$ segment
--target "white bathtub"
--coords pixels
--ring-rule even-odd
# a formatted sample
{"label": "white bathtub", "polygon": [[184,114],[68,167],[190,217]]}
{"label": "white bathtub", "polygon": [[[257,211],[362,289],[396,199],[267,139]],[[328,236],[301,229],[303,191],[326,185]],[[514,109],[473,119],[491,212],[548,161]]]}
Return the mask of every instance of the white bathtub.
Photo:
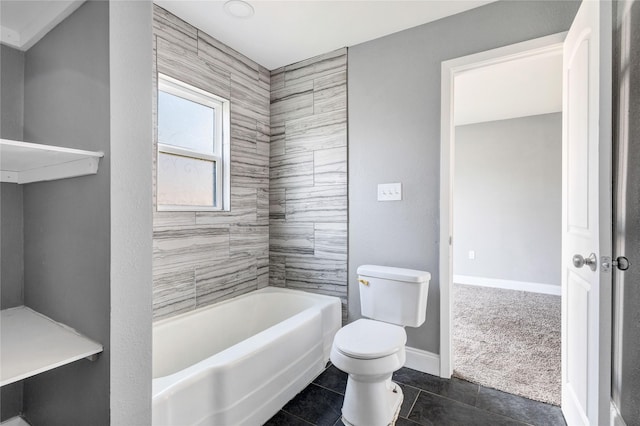
{"label": "white bathtub", "polygon": [[153,397],[152,404],[153,426],[216,425],[261,425],[304,388],[321,372],[328,360],[334,335],[341,326],[341,304],[338,298],[279,288],[268,287],[233,299],[154,323],[153,330]]}

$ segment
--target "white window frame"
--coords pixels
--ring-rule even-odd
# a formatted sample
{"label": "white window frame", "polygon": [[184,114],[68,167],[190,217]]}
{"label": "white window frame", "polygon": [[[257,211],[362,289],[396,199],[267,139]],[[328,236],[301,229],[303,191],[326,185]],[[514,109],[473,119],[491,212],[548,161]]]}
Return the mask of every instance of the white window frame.
{"label": "white window frame", "polygon": [[[230,206],[230,104],[228,100],[166,75],[158,73],[158,92],[162,91],[205,106],[213,108],[215,124],[214,129],[214,153],[193,150],[161,143],[159,138],[157,144],[157,165],[161,153],[176,155],[193,159],[209,161],[214,163],[216,172],[214,206],[180,205],[161,204],[157,203],[157,211],[228,211]],[[156,176],[158,173],[158,167],[156,167]]]}

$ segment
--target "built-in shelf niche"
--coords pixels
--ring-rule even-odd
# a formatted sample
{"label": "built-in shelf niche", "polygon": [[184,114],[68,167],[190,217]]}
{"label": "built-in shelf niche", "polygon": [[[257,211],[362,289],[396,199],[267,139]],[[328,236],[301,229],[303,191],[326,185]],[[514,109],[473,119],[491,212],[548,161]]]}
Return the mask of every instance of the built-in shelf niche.
{"label": "built-in shelf niche", "polygon": [[[68,326],[57,322],[25,306],[20,306],[0,311],[0,386],[4,386],[52,369],[85,358],[94,359],[104,350],[102,345],[82,335]],[[100,158],[104,156],[103,152],[96,152],[4,139],[0,139],[0,181],[21,184],[83,176],[97,173]]]}
{"label": "built-in shelf niche", "polygon": [[14,307],[0,311],[0,358],[2,362],[0,370],[0,386],[4,386],[52,369],[84,358],[95,359],[96,355],[103,351],[102,345],[82,335],[68,326],[57,322],[25,306]]}
{"label": "built-in shelf niche", "polygon": [[99,151],[95,152],[62,147],[3,139],[0,139],[0,181],[20,184],[68,178],[87,175],[96,174],[98,169],[99,159],[103,157],[104,153]]}

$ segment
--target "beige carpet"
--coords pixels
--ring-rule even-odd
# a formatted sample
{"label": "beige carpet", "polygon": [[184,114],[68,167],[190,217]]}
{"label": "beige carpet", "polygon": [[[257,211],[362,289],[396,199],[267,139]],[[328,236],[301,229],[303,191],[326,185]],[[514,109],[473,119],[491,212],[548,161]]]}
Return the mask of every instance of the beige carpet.
{"label": "beige carpet", "polygon": [[482,385],[543,402],[559,405],[561,397],[561,322],[561,297],[557,296],[519,291],[454,284],[453,299],[454,312],[453,328],[454,376]]}

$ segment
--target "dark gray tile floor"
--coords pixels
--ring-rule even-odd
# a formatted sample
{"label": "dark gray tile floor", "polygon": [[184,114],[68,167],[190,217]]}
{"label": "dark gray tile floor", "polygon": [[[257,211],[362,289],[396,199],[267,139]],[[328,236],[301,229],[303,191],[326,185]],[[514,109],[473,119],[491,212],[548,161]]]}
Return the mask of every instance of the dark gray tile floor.
{"label": "dark gray tile floor", "polygon": [[[566,426],[560,408],[481,386],[458,379],[443,379],[403,367],[393,375],[393,380],[401,386],[404,394],[404,399],[396,425],[400,426],[479,425],[495,426],[506,425],[521,426],[525,425],[540,426]],[[330,364],[324,372],[265,424],[269,426],[303,426],[316,425],[341,426],[340,413],[348,376]]]}

